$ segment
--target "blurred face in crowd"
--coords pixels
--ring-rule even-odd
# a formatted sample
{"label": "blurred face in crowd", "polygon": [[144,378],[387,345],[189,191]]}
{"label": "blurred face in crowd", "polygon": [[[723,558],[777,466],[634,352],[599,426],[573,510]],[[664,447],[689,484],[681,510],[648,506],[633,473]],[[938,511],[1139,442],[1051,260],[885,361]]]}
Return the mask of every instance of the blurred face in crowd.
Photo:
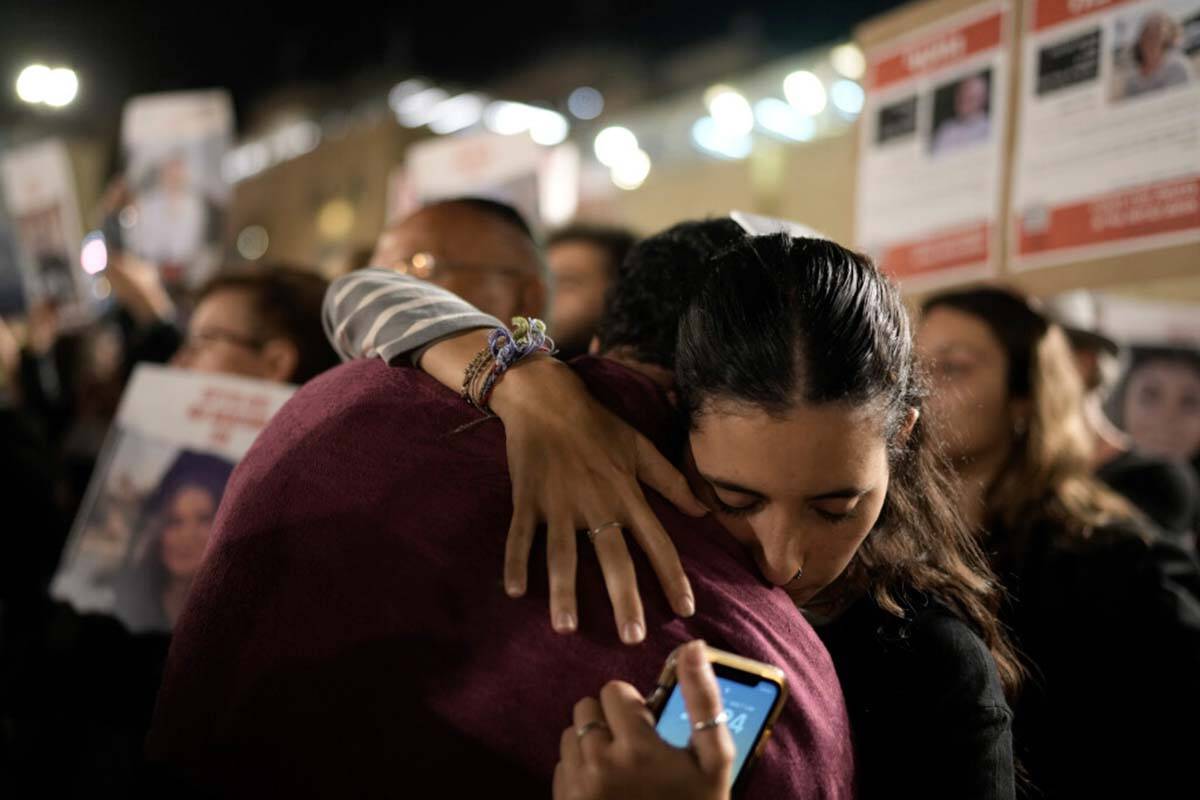
{"label": "blurred face in crowd", "polygon": [[377,244],[371,265],[404,272],[432,282],[454,293],[481,310],[496,317],[506,324],[516,315],[542,316],[546,292],[540,274],[540,258],[534,243],[520,231],[496,216],[464,204],[446,203],[423,209],[384,231]]}
{"label": "blurred face in crowd", "polygon": [[731,534],[751,551],[765,579],[784,588],[798,605],[808,602],[842,573],[877,521],[888,491],[890,475],[886,440],[878,416],[871,409],[836,403],[795,405],[782,416],[744,405],[720,403],[706,410],[696,418],[690,440],[694,471],[689,469],[693,488]]}
{"label": "blurred face in crowd", "polygon": [[241,289],[217,289],[206,296],[196,308],[189,323],[185,342],[172,360],[173,365],[196,371],[236,375],[283,382],[290,380],[298,363],[298,351],[294,343],[284,338],[268,336],[261,331],[252,293]]}
{"label": "blurred face in crowd", "polygon": [[958,87],[955,97],[955,109],[957,117],[965,119],[985,112],[988,98],[988,85],[981,77],[973,77],[965,80]]}
{"label": "blurred face in crowd", "polygon": [[549,330],[561,350],[572,355],[586,352],[603,314],[605,293],[609,287],[611,271],[607,251],[584,240],[566,240],[551,246],[547,252],[548,265],[554,284],[554,301]]}
{"label": "blurred face in crowd", "polygon": [[1200,374],[1188,365],[1164,360],[1151,361],[1140,367],[1131,375],[1125,397],[1123,413],[1126,428],[1138,449],[1155,456],[1181,460],[1190,460],[1200,453]]}
{"label": "blurred face in crowd", "polygon": [[956,461],[969,461],[996,456],[1008,447],[1016,419],[1024,414],[1025,403],[1010,400],[1008,385],[1008,360],[1006,354],[985,323],[973,315],[947,307],[934,307],[921,321],[916,340],[918,352],[934,385],[927,405],[931,433],[943,446],[948,457]]}
{"label": "blurred face in crowd", "polygon": [[203,559],[210,535],[213,520],[217,507],[217,502],[207,489],[197,486],[184,486],[173,497],[168,507],[161,547],[163,564],[173,577],[189,578],[197,572]]}

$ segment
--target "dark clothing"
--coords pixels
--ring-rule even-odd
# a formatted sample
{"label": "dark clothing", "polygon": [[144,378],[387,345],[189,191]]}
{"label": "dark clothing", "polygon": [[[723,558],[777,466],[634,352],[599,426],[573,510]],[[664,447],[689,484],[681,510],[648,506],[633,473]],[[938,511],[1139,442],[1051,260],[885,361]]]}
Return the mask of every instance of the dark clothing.
{"label": "dark clothing", "polygon": [[13,761],[5,774],[18,790],[7,797],[36,797],[133,796],[143,769],[142,751],[170,639],[166,634],[132,635],[114,618],[93,614],[79,614],[63,604],[46,603],[34,656],[19,677],[19,692],[13,701]]}
{"label": "dark clothing", "polygon": [[163,321],[155,321],[147,325],[141,326],[125,310],[118,310],[114,318],[123,334],[125,345],[122,366],[122,379],[127,381],[138,363],[168,363],[183,342],[183,335],[177,327],[171,323]]}
{"label": "dark clothing", "polygon": [[1031,522],[1028,548],[1016,568],[1000,570],[1010,597],[1004,617],[1032,671],[1015,709],[1014,735],[1018,759],[1030,773],[1036,797],[1166,797],[1195,781],[1194,721],[1200,718],[1200,574],[1191,556],[1159,537],[1143,540],[1132,523],[1095,529],[1085,541],[1066,541],[1054,522]]}
{"label": "dark clothing", "polygon": [[1011,714],[991,651],[973,629],[939,603],[906,602],[907,619],[901,619],[880,608],[871,596],[863,596],[834,621],[816,627],[834,661],[843,688],[854,736],[859,798],[901,798],[990,800],[1015,797]]}
{"label": "dark clothing", "polygon": [[15,759],[18,703],[28,688],[23,680],[35,661],[44,615],[45,591],[67,533],[67,521],[58,508],[53,458],[38,426],[24,413],[12,408],[0,408],[0,506],[10,516],[0,528],[0,796],[5,794],[3,777],[11,771],[10,765]]}
{"label": "dark clothing", "polygon": [[1096,472],[1097,478],[1124,497],[1147,516],[1167,538],[1186,549],[1194,549],[1194,537],[1200,517],[1200,482],[1189,465],[1152,457],[1127,450],[1103,465]]}
{"label": "dark clothing", "polygon": [[[225,796],[445,796],[546,797],[561,738],[576,701],[620,677],[648,691],[670,649],[692,638],[778,665],[786,672],[791,693],[774,735],[749,776],[745,797],[849,798],[854,775],[849,725],[833,665],[820,641],[784,593],[763,583],[750,558],[713,519],[688,519],[655,496],[650,503],[674,538],[696,594],[697,615],[689,620],[673,616],[639,548],[631,547],[641,583],[649,639],[637,648],[619,643],[595,555],[581,538],[578,578],[580,633],[556,635],[549,626],[544,543],[534,542],[528,596],[509,600],[500,586],[505,542],[512,509],[503,428],[497,419],[466,427],[480,418],[451,391],[417,371],[372,360],[344,365],[307,383],[275,416],[233,474],[216,522],[209,552],[176,629],[148,743],[148,756]],[[573,363],[593,395],[670,451],[683,441],[665,397],[654,385],[611,361],[584,358]]]}

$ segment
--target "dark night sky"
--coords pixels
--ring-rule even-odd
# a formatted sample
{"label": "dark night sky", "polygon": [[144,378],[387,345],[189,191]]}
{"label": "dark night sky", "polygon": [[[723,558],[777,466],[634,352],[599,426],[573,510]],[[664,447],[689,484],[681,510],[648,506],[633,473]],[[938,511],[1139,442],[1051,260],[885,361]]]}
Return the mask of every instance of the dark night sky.
{"label": "dark night sky", "polygon": [[127,96],[150,91],[221,86],[231,89],[240,110],[274,89],[295,82],[333,83],[369,69],[399,79],[416,73],[469,86],[481,84],[536,57],[541,49],[620,41],[659,55],[743,26],[760,29],[769,48],[763,59],[847,36],[854,24],[899,3],[882,0],[842,0],[823,2],[760,0],[735,4],[677,0],[653,3],[617,0],[474,4],[431,1],[380,6],[344,1],[300,11],[301,4],[186,2],[158,3],[0,0],[0,126],[26,121],[30,112],[15,97],[13,82],[22,65],[37,60],[75,67],[81,78],[81,99],[66,114],[80,120],[115,117]]}

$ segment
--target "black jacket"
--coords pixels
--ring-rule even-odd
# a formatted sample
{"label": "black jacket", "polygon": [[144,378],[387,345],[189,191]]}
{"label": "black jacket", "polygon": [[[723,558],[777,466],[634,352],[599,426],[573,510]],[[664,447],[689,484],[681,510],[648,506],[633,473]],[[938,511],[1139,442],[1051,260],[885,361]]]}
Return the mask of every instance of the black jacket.
{"label": "black jacket", "polygon": [[836,620],[816,628],[832,657],[843,687],[855,743],[859,797],[865,800],[876,798],[943,798],[989,800],[1015,797],[1011,715],[991,652],[973,629],[941,605],[920,599],[907,601],[907,618],[902,620],[880,608],[870,596],[860,599]]}
{"label": "black jacket", "polygon": [[1172,541],[1185,549],[1194,549],[1194,536],[1200,520],[1200,484],[1190,465],[1147,456],[1128,450],[1101,466],[1095,476],[1128,500],[1141,511]]}
{"label": "black jacket", "polygon": [[1200,571],[1189,554],[1160,537],[1143,537],[1132,523],[1096,529],[1084,540],[1066,540],[1052,521],[1031,519],[1027,550],[1014,564],[1000,571],[1009,595],[1004,617],[1032,673],[1015,708],[1014,735],[1018,759],[1028,771],[1037,797],[1166,797],[1195,781],[1195,725],[1200,715]]}

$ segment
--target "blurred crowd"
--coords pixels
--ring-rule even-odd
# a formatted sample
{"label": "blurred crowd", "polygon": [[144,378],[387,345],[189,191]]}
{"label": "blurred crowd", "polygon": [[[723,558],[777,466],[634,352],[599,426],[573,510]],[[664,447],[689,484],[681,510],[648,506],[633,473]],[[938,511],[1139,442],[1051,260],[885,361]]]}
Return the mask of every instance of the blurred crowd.
{"label": "blurred crowd", "polygon": [[[170,633],[133,633],[109,615],[80,612],[47,594],[127,381],[139,362],[306,386],[255,452],[310,448],[317,466],[333,434],[286,438],[321,414],[348,420],[393,413],[379,398],[354,405],[356,381],[385,381],[353,358],[406,375],[422,370],[453,390],[429,400],[418,382],[395,427],[448,425],[462,386],[465,363],[438,361],[434,349],[486,324],[455,327],[456,309],[415,321],[407,316],[424,302],[391,292],[384,272],[432,284],[467,302],[479,319],[543,318],[560,361],[601,356],[633,363],[688,417],[661,452],[691,479],[690,488],[758,564],[758,580],[785,587],[828,651],[845,697],[860,796],[1085,796],[1189,776],[1200,692],[1200,605],[1196,539],[1200,523],[1200,349],[1114,341],[1096,328],[1087,291],[1042,301],[999,286],[978,286],[927,296],[907,313],[880,288],[852,318],[850,289],[826,297],[800,281],[820,264],[877,278],[866,258],[796,240],[749,236],[725,219],[688,221],[665,232],[630,231],[582,222],[540,236],[511,208],[495,201],[463,198],[428,205],[382,230],[367,269],[328,282],[303,264],[222,269],[195,292],[169,292],[156,264],[112,246],[105,275],[113,291],[107,311],[85,325],[66,325],[54,304],[34,305],[25,317],[0,321],[0,488],[7,517],[0,544],[0,794],[36,786],[38,796],[105,796],[140,791],[156,778],[143,750],[150,727],[165,730],[158,753],[172,763],[179,692],[159,694],[165,671],[223,669],[203,662],[206,632],[222,625],[221,580],[238,587],[235,566],[206,567],[215,537],[251,536],[256,488],[215,470],[207,496],[159,498],[174,526],[192,525],[193,550],[162,556],[175,592],[164,590],[163,619],[182,637],[169,667]],[[839,471],[860,428],[891,414],[910,451],[930,459],[927,473],[900,456],[880,460],[893,479],[871,512],[872,492],[821,500],[814,523],[788,510],[802,492],[768,476]],[[492,443],[499,480],[437,455],[417,464],[435,488],[440,476],[476,484],[478,494],[450,501],[428,486],[449,527],[511,470],[531,461],[499,391],[527,366],[518,364],[499,378],[492,407],[510,438]],[[853,426],[823,416],[814,428],[846,434],[819,454],[797,443],[781,456],[771,445],[790,435],[778,418],[801,424],[794,396],[804,385],[804,414],[861,404]],[[821,577],[821,545],[808,544],[798,573],[779,531],[802,538],[807,525],[828,539],[854,539],[806,596],[803,574]],[[397,438],[395,459],[345,464],[344,490],[353,494],[371,471],[408,468],[427,451]],[[270,484],[266,462],[242,465],[282,507],[307,507],[295,486]],[[642,402],[639,386],[606,390],[581,367],[587,388],[613,410]],[[657,636],[648,583],[640,589],[648,614],[628,613],[626,644]],[[554,628],[584,637],[607,623],[555,605]],[[349,694],[347,716],[385,738],[387,725]],[[552,431],[545,416],[562,394],[548,381],[531,421]],[[503,487],[493,516],[500,549],[511,524]],[[897,519],[914,520],[920,547],[898,544]],[[971,791],[957,795],[930,774],[958,772]],[[712,476],[715,462],[741,480],[702,486],[692,475]],[[603,542],[605,518],[565,522]],[[965,664],[925,686],[943,654]],[[923,616],[933,605],[957,626],[951,636]],[[242,552],[268,584],[277,562]],[[570,454],[543,451],[550,470],[569,471]],[[557,737],[572,709],[537,720]],[[829,519],[867,519],[856,539]],[[414,327],[429,325],[439,336],[402,345]],[[356,590],[332,578],[321,584],[333,599]],[[508,561],[496,562],[474,580],[492,585]],[[194,609],[186,595],[198,573],[207,581]],[[198,695],[235,703],[236,669],[226,691]],[[588,427],[594,418],[561,413],[562,426]],[[688,529],[666,515],[663,525],[677,542]],[[743,470],[739,449],[766,435]],[[213,736],[212,753],[246,744]],[[884,391],[912,362],[912,382]],[[961,725],[940,711],[962,701]],[[532,566],[524,580],[530,588],[547,580]],[[339,527],[350,550],[367,542]],[[758,262],[736,260],[750,241]],[[933,508],[943,491],[953,506]],[[827,589],[853,584],[844,598]]]}

